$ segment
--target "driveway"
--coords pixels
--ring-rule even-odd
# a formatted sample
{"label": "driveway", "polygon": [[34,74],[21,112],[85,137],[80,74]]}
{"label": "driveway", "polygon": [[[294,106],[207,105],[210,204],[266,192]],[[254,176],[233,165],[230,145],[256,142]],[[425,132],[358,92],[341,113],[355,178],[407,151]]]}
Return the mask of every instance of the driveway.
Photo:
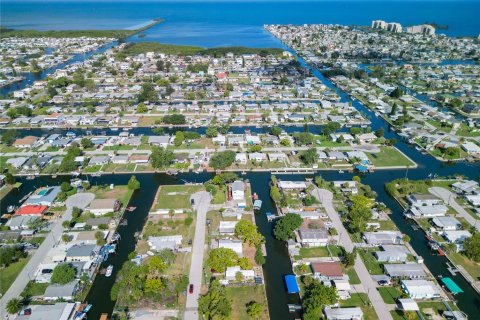
{"label": "driveway", "polygon": [[[354,266],[355,271],[356,271],[361,282],[360,286],[356,285],[355,287],[357,292],[366,292],[379,318],[383,320],[393,320],[389,310],[393,310],[392,306],[386,304],[381,297],[377,289],[377,283],[373,280],[361,258],[357,255]],[[353,250],[354,246],[349,235],[340,219],[340,218],[333,205],[333,194],[328,190],[316,188],[312,191],[312,195],[321,202],[333,225],[338,232],[340,244],[349,252]]]}
{"label": "driveway", "polygon": [[458,204],[455,200],[456,195],[447,189],[440,187],[433,187],[429,188],[429,192],[443,200],[444,202],[450,206],[463,218],[470,224],[475,227],[478,232],[480,227],[477,223],[478,220],[468,213],[462,206]]}
{"label": "driveway", "polygon": [[62,223],[67,220],[70,221],[73,207],[78,207],[82,209],[89,205],[91,201],[96,197],[91,193],[81,193],[70,196],[66,201],[67,210],[60,218],[53,222],[53,226],[43,242],[35,252],[7,291],[0,300],[0,317],[3,319],[7,318],[6,305],[9,300],[13,298],[18,298],[25,288],[29,281],[33,280],[33,277],[39,266],[51,248],[58,244],[64,230]]}
{"label": "driveway", "polygon": [[209,209],[211,197],[208,192],[203,191],[194,194],[192,197],[195,203],[194,208],[196,210],[197,216],[195,233],[193,241],[191,265],[189,276],[189,283],[194,285],[193,293],[191,294],[187,291],[186,310],[184,316],[184,320],[198,320],[199,316],[198,311],[198,300],[202,283],[205,242],[206,216]]}

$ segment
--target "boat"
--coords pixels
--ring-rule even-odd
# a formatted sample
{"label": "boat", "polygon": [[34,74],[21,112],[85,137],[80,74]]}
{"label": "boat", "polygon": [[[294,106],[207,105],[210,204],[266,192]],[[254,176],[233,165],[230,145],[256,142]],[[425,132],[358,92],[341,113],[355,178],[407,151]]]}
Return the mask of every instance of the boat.
{"label": "boat", "polygon": [[86,313],[92,308],[92,304],[88,304],[83,310],[84,313]]}
{"label": "boat", "polygon": [[345,172],[343,170],[339,170],[339,171],[337,172],[341,174]]}
{"label": "boat", "polygon": [[178,170],[171,169],[167,171],[166,174],[171,176],[176,175],[178,174]]}
{"label": "boat", "polygon": [[241,175],[246,175],[246,171],[244,169],[241,173]]}
{"label": "boat", "polygon": [[131,212],[133,212],[136,208],[137,207],[131,206],[127,206],[125,210]]}
{"label": "boat", "polygon": [[110,277],[112,275],[113,269],[113,265],[109,265],[106,270],[105,276],[108,277]]}
{"label": "boat", "polygon": [[121,239],[121,238],[120,234],[116,233],[112,236],[111,241],[111,242],[115,242]]}
{"label": "boat", "polygon": [[270,222],[274,220],[275,220],[276,216],[270,212],[266,212],[265,214],[267,218],[268,221]]}
{"label": "boat", "polygon": [[91,174],[92,177],[101,177],[101,173],[99,172]]}
{"label": "boat", "polygon": [[445,254],[443,250],[439,247],[437,250],[438,254],[438,255],[443,256],[445,256]]}
{"label": "boat", "polygon": [[108,320],[108,313],[102,313],[99,320]]}
{"label": "boat", "polygon": [[257,200],[258,200],[258,195],[255,193],[253,193],[252,198],[254,201]]}
{"label": "boat", "polygon": [[121,130],[125,131],[129,131],[131,129],[129,127],[125,127]]}
{"label": "boat", "polygon": [[262,201],[260,200],[255,200],[254,203],[254,210],[260,210],[262,205]]}
{"label": "boat", "polygon": [[120,226],[124,226],[128,225],[128,223],[127,219],[123,219],[119,224]]}
{"label": "boat", "polygon": [[120,130],[116,127],[113,127],[112,126],[111,131],[117,131]]}

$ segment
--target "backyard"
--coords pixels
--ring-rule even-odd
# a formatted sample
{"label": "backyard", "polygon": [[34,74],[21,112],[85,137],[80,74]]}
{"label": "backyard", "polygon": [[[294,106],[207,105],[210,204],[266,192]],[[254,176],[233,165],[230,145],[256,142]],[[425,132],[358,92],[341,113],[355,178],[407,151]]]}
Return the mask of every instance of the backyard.
{"label": "backyard", "polygon": [[227,287],[226,290],[228,296],[232,302],[232,313],[230,319],[235,320],[251,320],[246,311],[246,305],[254,300],[264,306],[263,313],[256,319],[263,320],[269,319],[266,298],[263,286],[244,286],[242,287]]}
{"label": "backyard", "polygon": [[192,194],[203,190],[203,185],[168,185],[166,186],[160,186],[157,192],[155,206],[154,204],[153,210],[166,209],[186,209],[191,208],[190,198]]}

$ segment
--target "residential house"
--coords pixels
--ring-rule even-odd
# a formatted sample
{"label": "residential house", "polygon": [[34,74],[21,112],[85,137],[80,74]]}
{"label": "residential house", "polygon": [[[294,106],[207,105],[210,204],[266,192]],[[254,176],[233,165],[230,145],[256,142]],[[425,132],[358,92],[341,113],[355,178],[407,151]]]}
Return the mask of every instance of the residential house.
{"label": "residential house", "polygon": [[337,261],[333,261],[329,262],[312,262],[311,267],[313,274],[314,278],[321,280],[328,280],[341,279],[344,277],[340,263]]}
{"label": "residential house", "polygon": [[416,263],[405,263],[401,264],[395,263],[393,264],[384,264],[385,273],[393,278],[406,278],[410,279],[419,278],[425,278],[427,275],[422,264]]}
{"label": "residential house", "polygon": [[313,247],[326,246],[328,243],[329,238],[328,236],[328,232],[325,228],[319,229],[309,229],[301,228],[298,232],[299,241],[303,247]]}
{"label": "residential house", "polygon": [[121,202],[117,199],[112,198],[108,199],[96,199],[92,200],[92,201],[88,207],[88,210],[93,214],[97,216],[103,215],[107,213],[113,212],[117,212],[120,208],[121,206]]}
{"label": "residential house", "polygon": [[39,139],[38,137],[32,136],[24,136],[26,137],[16,139],[13,143],[12,145],[17,148],[32,148]]}
{"label": "residential house", "polygon": [[43,299],[49,301],[63,300],[66,301],[73,301],[77,292],[78,288],[79,280],[74,280],[64,285],[58,284],[52,284],[47,287],[43,296]]}
{"label": "residential house", "polygon": [[235,232],[235,228],[238,221],[220,221],[219,228],[219,233],[222,235],[233,235]]}
{"label": "residential house", "polygon": [[450,216],[445,216],[443,217],[436,217],[431,220],[432,224],[437,228],[441,230],[446,231],[458,230],[462,229],[462,225],[461,222],[454,217]]}
{"label": "residential house", "polygon": [[401,285],[404,290],[410,298],[418,300],[438,298],[442,297],[440,296],[440,290],[436,284],[432,281],[424,280],[402,280]]}
{"label": "residential house", "polygon": [[243,257],[243,245],[242,241],[238,240],[220,239],[218,241],[218,247],[221,248],[226,248],[231,249],[236,252],[239,257]]}
{"label": "residential house", "polygon": [[254,279],[255,275],[255,274],[254,270],[243,270],[238,266],[235,266],[231,267],[227,267],[227,268],[225,272],[225,279],[231,281],[235,281],[237,273],[238,273],[242,274],[244,281],[250,281]]}
{"label": "residential house", "polygon": [[87,262],[93,259],[98,254],[100,247],[94,244],[86,244],[82,245],[74,245],[67,250],[66,255],[66,261],[68,262],[81,261]]}
{"label": "residential house", "polygon": [[147,241],[149,245],[151,250],[158,251],[165,250],[163,249],[168,249],[173,251],[178,249],[178,248],[181,244],[183,239],[183,235],[173,235],[171,236],[150,236]]}
{"label": "residential house", "polygon": [[373,245],[388,245],[403,244],[401,232],[397,231],[379,231],[377,232],[366,232],[363,234],[363,238],[366,242],[367,243]]}
{"label": "residential house", "polygon": [[382,262],[394,263],[403,262],[403,263],[407,261],[408,254],[408,250],[405,246],[401,245],[384,245],[380,247],[382,247],[382,251],[378,251],[374,252],[374,254],[377,259],[377,261]]}
{"label": "residential house", "polygon": [[361,308],[359,307],[347,307],[343,308],[325,308],[324,311],[325,316],[327,320],[362,320],[363,318],[363,312]]}
{"label": "residential house", "polygon": [[232,196],[233,200],[244,200],[245,198],[245,185],[243,181],[239,180],[232,182],[231,188],[232,192]]}

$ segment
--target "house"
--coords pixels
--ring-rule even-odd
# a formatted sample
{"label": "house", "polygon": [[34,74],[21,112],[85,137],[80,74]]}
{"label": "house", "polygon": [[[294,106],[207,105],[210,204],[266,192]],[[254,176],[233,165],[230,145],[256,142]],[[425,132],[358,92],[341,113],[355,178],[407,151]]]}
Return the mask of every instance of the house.
{"label": "house", "polygon": [[445,216],[448,211],[448,207],[442,204],[436,204],[434,205],[412,206],[409,211],[412,214],[416,217],[423,218],[436,217]]}
{"label": "house", "polygon": [[480,206],[480,195],[466,195],[465,198],[471,205],[476,206],[474,207]]}
{"label": "house", "polygon": [[36,205],[51,206],[54,202],[58,194],[61,190],[59,186],[54,187],[40,188],[24,202],[24,205]]}
{"label": "house", "polygon": [[223,135],[217,135],[217,136],[212,138],[212,143],[220,146],[225,146],[226,144],[226,137]]}
{"label": "house", "polygon": [[108,225],[107,226],[111,224],[112,220],[110,217],[98,217],[96,218],[89,218],[85,223],[86,225],[90,225],[92,228],[92,230],[98,230],[100,226],[104,225]]}
{"label": "house", "polygon": [[382,262],[394,263],[403,262],[407,262],[408,250],[405,246],[399,245],[383,245],[382,248],[383,251],[378,251],[374,252],[374,254],[377,259],[377,261]]}
{"label": "house", "polygon": [[32,216],[41,217],[48,212],[49,207],[48,206],[36,205],[26,205],[21,207],[14,213],[17,215],[27,215]]}
{"label": "house", "polygon": [[243,181],[239,180],[232,182],[232,196],[233,200],[244,200],[245,198],[245,186]]}
{"label": "house", "polygon": [[238,163],[242,164],[246,164],[248,160],[247,157],[246,153],[237,153],[235,157],[235,162]]}
{"label": "house", "polygon": [[131,154],[129,160],[131,163],[140,164],[148,164],[150,157],[150,155],[146,154]]}
{"label": "house", "polygon": [[462,229],[462,225],[461,222],[454,217],[450,216],[446,216],[442,217],[436,217],[431,220],[432,224],[437,228],[444,231],[458,230]]}
{"label": "house", "polygon": [[402,280],[401,285],[404,290],[410,298],[418,300],[438,298],[440,297],[440,290],[433,281],[423,280]]}
{"label": "house", "polygon": [[285,161],[287,158],[285,154],[286,153],[280,152],[276,152],[274,153],[269,153],[267,154],[269,161]]}
{"label": "house", "polygon": [[243,270],[238,266],[234,266],[232,267],[227,267],[226,271],[225,272],[225,279],[231,281],[235,281],[237,273],[241,273],[245,281],[249,281],[254,279],[255,275],[255,274],[254,270]]}
{"label": "house", "polygon": [[88,210],[92,213],[97,216],[112,212],[116,212],[120,209],[121,205],[121,203],[119,200],[112,198],[108,199],[93,199],[88,208]]}
{"label": "house", "polygon": [[366,232],[363,234],[363,238],[368,244],[375,245],[403,244],[401,232],[397,231],[380,231],[378,232]]}
{"label": "house", "polygon": [[223,235],[233,235],[235,232],[235,227],[238,222],[239,221],[220,221],[219,228],[219,233]]}
{"label": "house", "polygon": [[128,155],[120,154],[118,155],[113,155],[111,159],[112,163],[117,164],[127,164],[128,162]]}
{"label": "house", "polygon": [[79,281],[78,280],[74,280],[64,285],[58,284],[52,284],[47,287],[43,296],[44,300],[51,301],[59,300],[72,301],[77,293]]}
{"label": "house", "polygon": [[5,225],[11,230],[25,230],[29,229],[29,225],[37,219],[39,218],[35,216],[26,215],[28,216],[20,215],[15,215],[7,221]]}
{"label": "house", "polygon": [[181,244],[183,239],[183,235],[174,235],[170,236],[150,236],[147,241],[149,245],[151,250],[158,251],[165,250],[163,249],[176,250]]}
{"label": "house", "polygon": [[17,169],[21,167],[28,161],[30,157],[26,157],[19,156],[11,158],[10,158],[6,160],[6,164],[10,165],[15,168],[17,168]]}
{"label": "house", "polygon": [[467,180],[469,181],[460,181],[455,183],[451,186],[453,190],[454,191],[459,194],[476,194],[478,190],[477,189],[479,185],[478,182],[471,180]]}
{"label": "house", "polygon": [[370,132],[371,133],[367,133],[359,134],[357,137],[361,144],[370,143],[374,141],[378,138],[374,133]]}
{"label": "house", "polygon": [[107,155],[95,155],[91,157],[88,164],[89,166],[104,165],[108,163],[110,159],[111,158]]}
{"label": "house", "polygon": [[431,206],[436,205],[441,203],[440,199],[430,194],[412,194],[407,197],[408,202],[413,206],[419,207],[420,206]]}
{"label": "house", "polygon": [[416,301],[410,298],[400,298],[397,300],[401,310],[406,311],[419,311],[419,307]]}
{"label": "house", "polygon": [[303,247],[313,247],[326,246],[328,242],[328,232],[325,228],[321,229],[309,229],[301,228],[298,232],[299,239],[298,243],[299,241]]}
{"label": "house", "polygon": [[340,263],[337,261],[330,262],[312,262],[311,267],[314,277],[321,280],[328,280],[341,279],[344,277]]}
{"label": "house", "polygon": [[261,162],[267,160],[266,154],[257,152],[253,152],[248,154],[249,159],[257,162]]}
{"label": "house", "polygon": [[27,307],[31,310],[31,314],[23,314],[17,315],[15,319],[20,320],[41,320],[50,319],[67,320],[72,318],[76,311],[76,303],[58,302],[54,304],[43,305],[41,304],[36,305],[32,304]]}
{"label": "house", "polygon": [[466,152],[469,154],[473,154],[476,155],[480,154],[480,147],[476,144],[475,143],[470,141],[467,141],[462,144],[461,143],[461,148]]}
{"label": "house", "polygon": [[393,278],[407,278],[411,279],[418,278],[424,278],[427,276],[424,269],[423,265],[418,263],[406,263],[402,264],[384,264],[385,273]]}
{"label": "house", "polygon": [[452,231],[444,231],[442,235],[447,241],[451,243],[460,244],[464,242],[464,240],[472,236],[471,233],[467,230],[454,230]]}
{"label": "house", "polygon": [[359,307],[346,307],[344,308],[326,308],[325,307],[324,312],[326,319],[331,320],[362,320],[363,318],[363,312],[361,308]]}
{"label": "house", "polygon": [[302,181],[281,181],[281,180],[277,182],[278,189],[279,188],[285,190],[303,190],[307,188],[306,182]]}
{"label": "house", "polygon": [[148,139],[148,143],[151,145],[158,146],[163,148],[167,148],[170,143],[170,141],[171,137],[168,135],[165,135],[161,136],[149,136]]}
{"label": "house", "polygon": [[66,255],[66,262],[82,261],[87,262],[91,260],[98,254],[99,250],[99,246],[98,246],[94,244],[84,244],[80,245],[74,245],[67,250]]}
{"label": "house", "polygon": [[32,136],[24,136],[26,137],[16,139],[13,143],[12,145],[17,148],[32,148],[39,139],[38,137]]}
{"label": "house", "polygon": [[239,257],[243,257],[243,246],[242,241],[238,240],[220,239],[218,241],[218,247],[221,248],[226,248],[231,249],[236,252]]}

